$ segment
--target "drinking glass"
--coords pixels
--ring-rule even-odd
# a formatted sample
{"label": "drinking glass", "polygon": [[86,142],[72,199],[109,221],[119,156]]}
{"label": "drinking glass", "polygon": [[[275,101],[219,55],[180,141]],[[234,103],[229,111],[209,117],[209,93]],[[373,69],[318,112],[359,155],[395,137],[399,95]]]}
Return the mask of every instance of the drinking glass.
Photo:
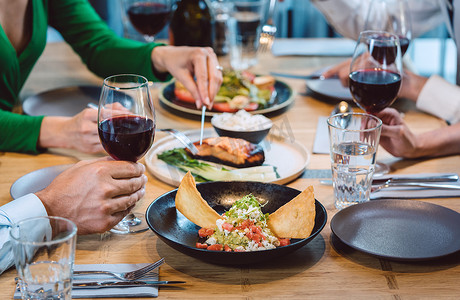
{"label": "drinking glass", "polygon": [[[401,49],[398,36],[384,31],[363,31],[360,35],[351,61],[349,80],[349,86],[351,94],[355,103],[368,113],[372,114],[377,113],[389,106],[394,102],[397,96],[401,85],[402,73],[402,68]],[[377,163],[375,172],[375,176],[381,176],[389,171],[389,167],[385,164],[381,163]]]}
{"label": "drinking glass", "polygon": [[390,32],[398,36],[400,40],[400,44],[402,55],[403,57],[409,46],[412,36],[412,28],[410,16],[408,8],[407,0],[372,0],[370,4],[364,27],[364,31],[370,30]]}
{"label": "drinking glass", "polygon": [[335,200],[335,208],[341,209],[359,203],[369,201],[372,180],[375,167],[375,159],[380,137],[382,121],[373,115],[361,113],[344,113],[334,115],[328,118],[328,123],[330,143],[331,164],[333,184]]}
{"label": "drinking glass", "polygon": [[233,2],[233,11],[229,19],[230,51],[230,64],[234,70],[245,70],[258,63],[257,53],[262,25],[265,19],[265,15],[267,4],[267,0],[237,0]]}
{"label": "drinking glass", "polygon": [[123,7],[130,22],[137,31],[144,36],[145,41],[149,42],[153,42],[156,34],[160,32],[169,22],[171,15],[171,0],[123,0]]}
{"label": "drinking glass", "polygon": [[76,242],[77,226],[71,221],[64,218],[56,217],[36,217],[24,220],[12,225],[10,232],[15,263],[18,274],[18,283],[20,288],[22,299],[71,299],[72,279]]}
{"label": "drinking glass", "polygon": [[[103,146],[107,153],[113,158],[117,160],[123,160],[135,162],[144,156],[153,143],[155,130],[155,117],[153,104],[150,96],[148,82],[146,78],[140,75],[126,74],[121,74],[108,77],[104,80],[99,102],[98,117],[98,130],[100,139]],[[117,233],[130,233],[143,231],[149,229],[142,214],[138,214],[130,213],[110,231]]]}

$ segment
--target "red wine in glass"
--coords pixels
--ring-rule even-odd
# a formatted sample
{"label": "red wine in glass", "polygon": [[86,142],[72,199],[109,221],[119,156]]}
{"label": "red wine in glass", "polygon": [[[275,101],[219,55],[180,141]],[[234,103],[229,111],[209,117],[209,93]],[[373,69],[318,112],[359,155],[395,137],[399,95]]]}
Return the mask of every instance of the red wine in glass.
{"label": "red wine in glass", "polygon": [[400,74],[380,69],[366,69],[354,71],[350,74],[350,90],[356,103],[368,113],[376,113],[391,105],[397,97],[401,83],[401,78]]}
{"label": "red wine in glass", "polygon": [[143,35],[152,37],[162,30],[166,25],[169,21],[171,14],[171,6],[162,3],[150,2],[135,2],[128,7],[127,13],[130,21],[136,30],[143,34]]}
{"label": "red wine in glass", "polygon": [[404,55],[407,51],[410,43],[410,39],[406,37],[400,36],[399,35],[401,51],[401,55],[404,56]]}
{"label": "red wine in glass", "polygon": [[104,148],[110,156],[117,160],[123,160],[135,162],[145,155],[153,143],[155,128],[154,122],[150,119],[131,115],[129,116],[119,116],[106,119],[99,124],[98,131],[101,142]]}

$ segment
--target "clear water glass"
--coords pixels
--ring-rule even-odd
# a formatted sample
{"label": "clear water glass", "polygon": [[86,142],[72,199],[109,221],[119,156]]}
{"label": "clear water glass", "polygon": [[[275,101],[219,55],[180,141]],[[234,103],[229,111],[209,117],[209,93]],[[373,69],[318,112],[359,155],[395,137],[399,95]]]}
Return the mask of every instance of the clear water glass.
{"label": "clear water glass", "polygon": [[331,164],[335,203],[335,207],[341,209],[359,203],[369,201],[372,180],[375,168],[376,156],[381,130],[382,121],[371,114],[353,113],[332,115],[328,120],[329,135],[330,141]]}
{"label": "clear water glass", "polygon": [[18,274],[18,282],[21,292],[22,299],[71,299],[72,279],[76,241],[77,226],[71,221],[64,218],[56,217],[38,217],[36,218],[31,218],[18,222],[11,227],[10,234],[13,246],[13,250],[16,267]]}

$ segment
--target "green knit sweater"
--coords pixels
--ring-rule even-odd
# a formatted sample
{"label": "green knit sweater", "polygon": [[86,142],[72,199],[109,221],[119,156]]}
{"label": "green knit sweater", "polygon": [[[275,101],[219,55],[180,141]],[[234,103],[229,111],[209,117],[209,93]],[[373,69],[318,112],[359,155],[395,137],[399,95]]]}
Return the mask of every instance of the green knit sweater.
{"label": "green knit sweater", "polygon": [[33,15],[31,40],[23,52],[18,56],[16,51],[11,44],[2,27],[0,27],[0,151],[39,153],[37,143],[43,117],[36,117],[16,114],[11,111],[27,78],[46,45],[46,36],[48,24],[58,30],[92,72],[102,77],[120,73],[134,73],[142,75],[151,80],[158,81],[159,79],[152,67],[150,58],[152,49],[160,44],[146,44],[139,42],[120,38],[113,33],[99,17],[87,0],[31,0]]}

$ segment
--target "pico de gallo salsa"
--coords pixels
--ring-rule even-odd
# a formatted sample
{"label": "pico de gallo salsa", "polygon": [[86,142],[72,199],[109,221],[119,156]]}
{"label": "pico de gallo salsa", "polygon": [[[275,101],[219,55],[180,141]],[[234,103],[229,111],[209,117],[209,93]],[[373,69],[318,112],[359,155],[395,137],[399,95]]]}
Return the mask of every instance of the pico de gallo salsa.
{"label": "pico de gallo salsa", "polygon": [[270,214],[263,214],[259,201],[250,193],[234,203],[230,209],[221,216],[224,218],[216,220],[216,228],[201,228],[198,232],[200,239],[196,244],[197,248],[217,251],[240,252],[264,250],[272,249],[281,246],[285,246],[290,244],[290,239],[280,238],[276,237],[269,229],[267,223]]}

